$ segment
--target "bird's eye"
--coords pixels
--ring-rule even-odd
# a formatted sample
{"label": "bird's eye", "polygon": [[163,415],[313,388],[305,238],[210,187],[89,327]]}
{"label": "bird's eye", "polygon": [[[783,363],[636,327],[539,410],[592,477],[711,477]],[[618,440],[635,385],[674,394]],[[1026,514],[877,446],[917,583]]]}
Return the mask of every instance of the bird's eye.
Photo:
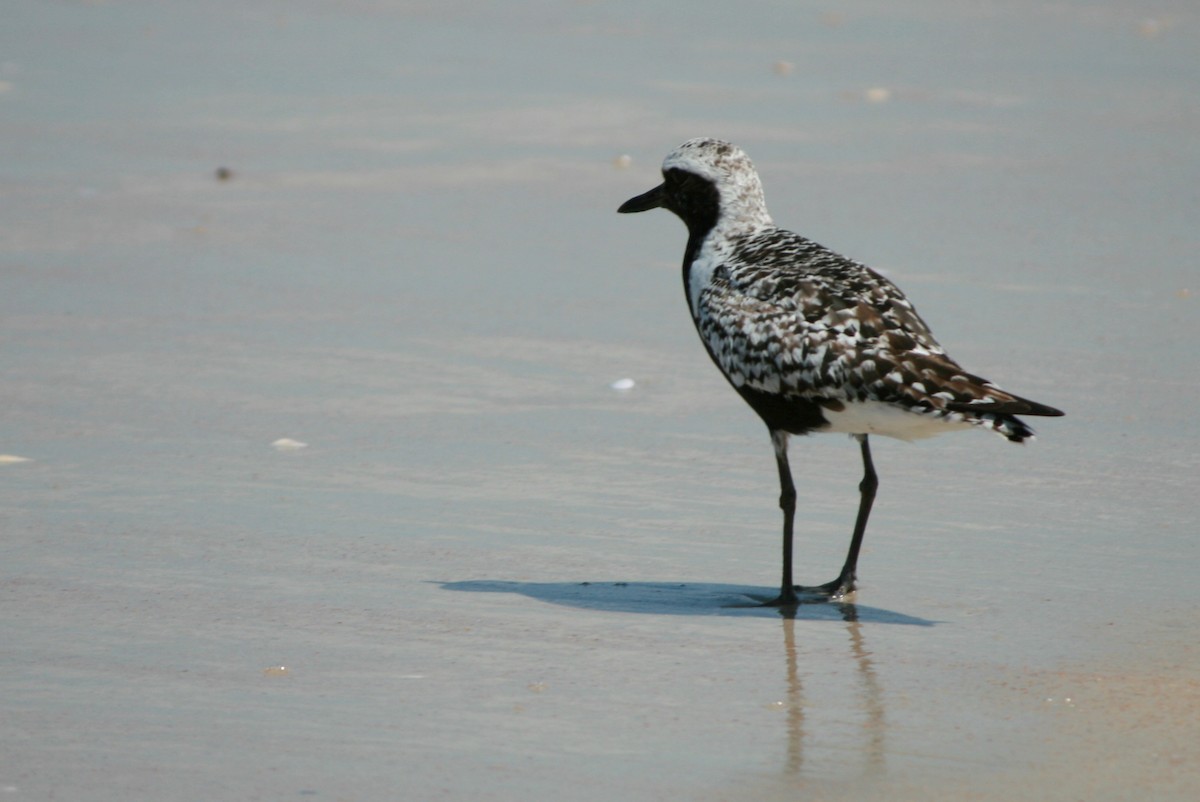
{"label": "bird's eye", "polygon": [[676,196],[684,196],[696,193],[706,183],[700,177],[682,170],[674,169],[667,172],[666,177],[666,184],[670,193]]}

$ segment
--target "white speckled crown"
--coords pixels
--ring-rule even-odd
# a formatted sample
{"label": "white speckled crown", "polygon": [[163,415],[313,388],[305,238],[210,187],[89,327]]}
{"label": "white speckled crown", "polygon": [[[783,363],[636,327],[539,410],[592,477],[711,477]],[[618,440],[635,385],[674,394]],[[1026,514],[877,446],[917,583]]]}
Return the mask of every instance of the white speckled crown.
{"label": "white speckled crown", "polygon": [[772,226],[773,222],[767,210],[761,182],[752,162],[745,152],[732,143],[710,138],[694,138],[681,144],[664,159],[662,168],[664,172],[670,169],[680,169],[706,179],[713,183],[719,193],[721,210],[717,228],[726,231],[754,229]]}

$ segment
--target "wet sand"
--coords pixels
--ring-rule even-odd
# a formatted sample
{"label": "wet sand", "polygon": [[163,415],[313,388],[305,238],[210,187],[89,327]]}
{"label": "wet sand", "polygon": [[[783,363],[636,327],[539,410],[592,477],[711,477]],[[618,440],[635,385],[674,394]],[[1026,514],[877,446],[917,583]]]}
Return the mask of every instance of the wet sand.
{"label": "wet sand", "polygon": [[[1197,14],[1186,4],[1020,5],[967,10],[953,3],[708,9],[682,27],[679,7],[630,4],[407,5],[380,0],[334,8],[318,3],[16,3],[0,28],[0,137],[6,151],[0,235],[0,399],[0,793],[14,799],[1083,799],[1193,799],[1200,791],[1196,476],[1197,312]],[[1019,393],[1067,410],[1024,448],[978,432],[874,447],[881,483],[853,603],[804,605],[793,620],[746,603],[770,592],[778,570],[777,485],[765,431],[709,364],[688,321],[677,270],[685,232],[669,214],[617,217],[616,205],[653,184],[662,154],[695,134],[729,137],[755,157],[776,220],[890,274],[961,363]],[[839,567],[857,501],[858,452],[844,437],[796,441],[798,581],[825,582]]]}

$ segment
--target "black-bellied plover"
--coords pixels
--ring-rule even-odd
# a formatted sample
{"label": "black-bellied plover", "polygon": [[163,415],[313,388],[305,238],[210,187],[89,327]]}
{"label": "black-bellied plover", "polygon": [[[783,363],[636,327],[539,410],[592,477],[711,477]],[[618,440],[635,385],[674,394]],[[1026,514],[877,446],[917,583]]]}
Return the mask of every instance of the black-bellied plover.
{"label": "black-bellied plover", "polygon": [[[804,592],[840,599],[855,589],[857,560],[878,483],[867,439],[873,433],[909,441],[963,428],[982,427],[1018,443],[1033,437],[1033,431],[1015,415],[1060,416],[1060,410],[1016,396],[965,370],[947,355],[903,293],[881,274],[790,231],[776,227],[766,209],[761,182],[748,156],[734,144],[700,137],[683,143],[663,160],[663,184],[624,203],[618,211],[626,214],[664,207],[682,219],[689,232],[682,265],[687,302],[701,340],[718,369],[768,426],[779,473],[783,515],[783,566],[780,594],[766,605],[793,606]],[[864,468],[858,512],[847,557],[838,578],[819,587],[796,587],[792,580],[792,547],[796,494],[787,457],[788,437],[816,432],[848,433],[859,441]]]}

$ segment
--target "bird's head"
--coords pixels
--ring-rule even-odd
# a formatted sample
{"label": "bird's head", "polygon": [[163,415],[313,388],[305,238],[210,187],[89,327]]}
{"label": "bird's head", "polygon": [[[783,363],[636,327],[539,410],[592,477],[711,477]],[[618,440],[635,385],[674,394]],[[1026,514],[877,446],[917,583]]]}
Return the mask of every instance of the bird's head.
{"label": "bird's head", "polygon": [[670,210],[683,220],[691,232],[702,234],[718,226],[730,232],[769,226],[772,222],[765,205],[761,182],[749,157],[737,146],[724,141],[707,138],[696,138],[684,142],[665,158],[662,167],[663,183],[647,192],[628,200],[618,208],[619,213],[641,212],[660,207]]}

